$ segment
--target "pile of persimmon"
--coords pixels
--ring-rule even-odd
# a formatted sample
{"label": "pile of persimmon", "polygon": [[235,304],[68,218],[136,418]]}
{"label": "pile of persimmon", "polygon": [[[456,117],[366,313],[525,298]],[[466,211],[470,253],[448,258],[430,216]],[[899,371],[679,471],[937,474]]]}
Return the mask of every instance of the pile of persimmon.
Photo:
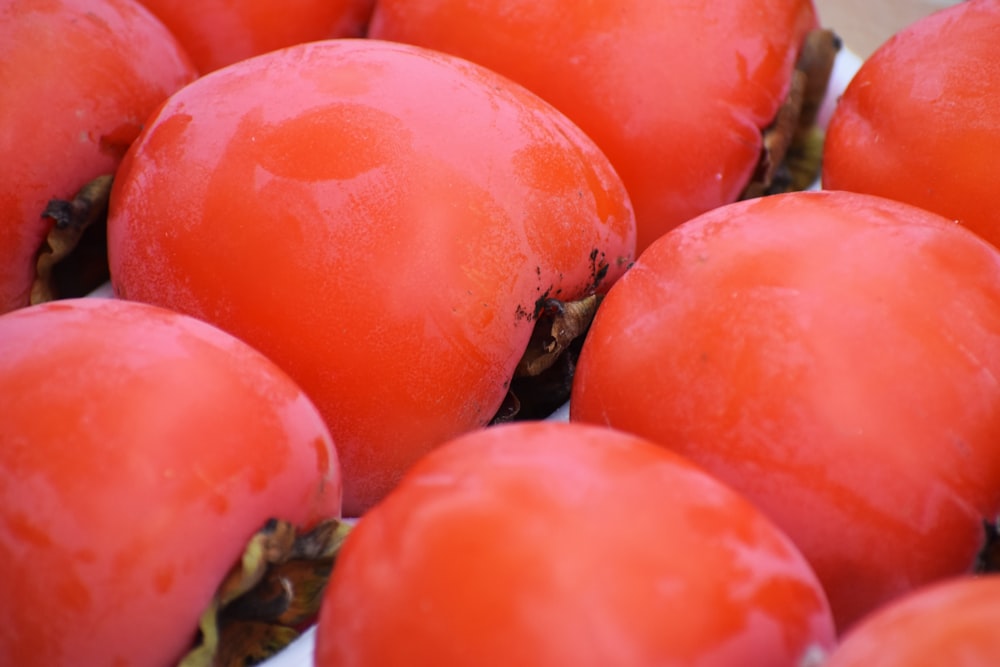
{"label": "pile of persimmon", "polygon": [[[959,664],[959,657],[1000,664],[987,620],[1000,613],[989,572],[1000,566],[1000,235],[994,154],[1000,149],[998,3],[968,0],[899,32],[865,61],[846,89],[826,90],[839,43],[809,1],[342,0],[338,1],[0,0],[0,561],[0,665],[256,665],[314,626],[316,665],[766,665]],[[539,423],[562,403],[571,424]],[[825,97],[833,115],[826,136],[816,114]],[[821,174],[825,192],[802,192]]]}

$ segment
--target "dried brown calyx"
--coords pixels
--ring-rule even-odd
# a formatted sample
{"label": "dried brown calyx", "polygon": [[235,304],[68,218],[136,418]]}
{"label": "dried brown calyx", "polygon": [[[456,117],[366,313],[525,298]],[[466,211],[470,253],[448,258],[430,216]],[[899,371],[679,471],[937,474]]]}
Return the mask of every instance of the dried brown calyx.
{"label": "dried brown calyx", "polygon": [[36,273],[29,299],[31,305],[62,298],[84,297],[109,279],[106,224],[108,205],[112,182],[112,175],[102,175],[89,182],[70,200],[54,199],[49,202],[41,217],[51,219],[52,225],[36,257]]}
{"label": "dried brown calyx", "polygon": [[818,113],[828,88],[835,58],[841,47],[840,39],[830,30],[814,30],[807,35],[792,75],[789,92],[771,124],[762,130],[762,149],[757,168],[741,198],[746,199],[765,195],[806,189],[819,177],[824,136],[823,130],[816,124]]}
{"label": "dried brown calyx", "polygon": [[505,400],[490,423],[494,424],[512,421],[544,418],[568,400],[576,363],[583,341],[602,299],[601,295],[593,294],[574,301],[565,302],[554,299],[545,299],[539,302],[531,339],[515,371]]}
{"label": "dried brown calyx", "polygon": [[180,662],[178,667],[240,667],[257,664],[275,655],[298,637],[302,629],[316,619],[337,554],[352,526],[347,522],[331,519],[300,535],[289,522],[271,520],[250,539],[240,560],[229,572],[200,621],[198,643]]}

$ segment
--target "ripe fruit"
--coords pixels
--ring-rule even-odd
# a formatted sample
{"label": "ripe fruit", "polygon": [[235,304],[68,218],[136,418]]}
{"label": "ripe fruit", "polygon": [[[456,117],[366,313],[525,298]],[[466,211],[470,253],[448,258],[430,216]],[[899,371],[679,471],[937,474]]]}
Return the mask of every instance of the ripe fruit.
{"label": "ripe fruit", "polygon": [[[368,36],[411,43],[462,56],[518,81],[557,107],[596,141],[624,180],[636,210],[639,253],[665,231],[704,211],[738,199],[746,191],[761,163],[781,162],[785,150],[765,145],[761,132],[774,122],[790,93],[822,96],[831,61],[824,61],[805,84],[792,74],[808,33],[819,26],[815,10],[808,0],[743,0],[720,3],[703,0],[652,2],[645,0],[594,0],[569,6],[562,0],[379,0],[372,18]],[[825,55],[836,53],[831,35],[824,39]],[[796,108],[788,122],[794,127],[800,108]]]}
{"label": "ripe fruit", "polygon": [[840,191],[778,195],[723,207],[684,224],[650,247],[606,296],[585,341],[577,367],[570,407],[570,419],[621,428],[683,453],[751,499],[783,528],[809,559],[825,587],[841,630],[875,607],[922,584],[970,570],[984,541],[983,524],[1000,512],[1000,264],[1000,252],[967,230],[922,209],[876,197]]}
{"label": "ripe fruit", "polygon": [[232,565],[238,562],[248,539],[272,517],[306,528],[323,519],[339,516],[341,487],[336,452],[321,417],[302,391],[270,361],[229,335],[195,319],[142,304],[102,299],[69,299],[28,307],[0,316],[0,422],[0,558],[6,571],[0,582],[0,664],[24,667],[175,664],[192,645],[201,615]]}
{"label": "ripe fruit", "polygon": [[996,631],[996,620],[1000,612],[1000,577],[990,576],[950,580],[918,590],[876,611],[857,626],[830,655],[823,667],[937,667],[941,665],[952,667],[981,667],[1000,663],[1000,636]]}
{"label": "ripe fruit", "polygon": [[876,194],[919,206],[961,223],[995,245],[1000,246],[1000,192],[997,188],[996,156],[1000,150],[1000,109],[997,92],[1000,87],[1000,60],[995,57],[1000,24],[1000,4],[992,0],[968,0],[943,9],[909,26],[882,45],[861,67],[839,101],[830,122],[824,158],[823,187]]}
{"label": "ripe fruit", "polygon": [[182,43],[200,72],[204,74],[238,61],[270,51],[304,42],[340,37],[357,37],[363,35],[375,0],[297,0],[293,2],[278,2],[272,0],[201,0],[139,0],[165,23]]}
{"label": "ripe fruit", "polygon": [[785,536],[746,501],[684,459],[639,438],[611,430],[564,423],[520,422],[469,433],[429,453],[410,470],[393,492],[361,518],[344,545],[325,596],[316,636],[315,666],[399,664],[442,667],[463,665],[540,667],[630,665],[751,666],[798,667],[833,643],[833,622],[821,587],[802,557]]}
{"label": "ripe fruit", "polygon": [[[0,314],[29,304],[34,289],[42,300],[49,298],[49,286],[37,281],[39,256],[48,252],[46,238],[54,226],[54,219],[43,215],[51,199],[69,200],[93,178],[112,173],[149,115],[167,96],[197,76],[188,58],[167,29],[134,0],[1,0],[0,5],[0,177]],[[106,262],[96,283],[79,285],[76,292],[60,296],[81,296],[107,278]]]}
{"label": "ripe fruit", "polygon": [[418,456],[451,436],[485,425],[498,409],[546,298],[571,300],[608,289],[634,257],[635,222],[624,185],[594,144],[550,105],[499,75],[454,57],[411,46],[371,40],[328,40],[277,51],[232,65],[186,87],[160,108],[117,175],[108,222],[112,281],[119,297],[159,304],[207,320],[253,344],[289,372],[317,403],[337,442],[345,473],[345,511],[355,516],[379,499]]}

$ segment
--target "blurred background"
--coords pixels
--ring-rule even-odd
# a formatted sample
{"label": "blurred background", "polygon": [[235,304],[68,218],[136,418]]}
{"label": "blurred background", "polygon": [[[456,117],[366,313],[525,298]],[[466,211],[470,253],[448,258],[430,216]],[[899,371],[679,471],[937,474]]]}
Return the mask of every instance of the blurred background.
{"label": "blurred background", "polygon": [[846,46],[859,56],[866,57],[894,33],[920,18],[946,6],[957,4],[959,0],[814,0],[823,26],[834,30],[843,40]]}

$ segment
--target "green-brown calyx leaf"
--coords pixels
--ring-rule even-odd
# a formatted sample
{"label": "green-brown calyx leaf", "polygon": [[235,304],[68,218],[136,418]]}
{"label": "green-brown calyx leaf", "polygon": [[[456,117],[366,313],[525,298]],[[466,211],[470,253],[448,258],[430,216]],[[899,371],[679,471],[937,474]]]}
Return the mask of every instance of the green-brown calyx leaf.
{"label": "green-brown calyx leaf", "polygon": [[788,93],[771,124],[762,130],[762,149],[757,168],[742,195],[744,199],[783,192],[805,190],[819,177],[824,131],[815,123],[829,84],[835,58],[841,46],[840,41],[832,31],[817,29],[810,32],[805,39],[793,72]]}
{"label": "green-brown calyx leaf", "polygon": [[51,220],[51,227],[38,252],[35,262],[35,277],[29,298],[29,304],[37,304],[60,298],[84,296],[108,280],[106,237],[106,220],[112,182],[112,175],[102,175],[85,184],[71,200],[54,199],[49,202],[41,217]]}
{"label": "green-brown calyx leaf", "polygon": [[250,539],[239,562],[233,567],[218,589],[214,598],[200,619],[198,644],[179,662],[179,667],[241,667],[258,664],[276,654],[298,637],[302,628],[316,618],[338,552],[352,526],[341,520],[331,519],[300,535],[288,521],[271,520]]}
{"label": "green-brown calyx leaf", "polygon": [[494,424],[518,420],[534,419],[546,416],[568,400],[577,358],[584,339],[603,297],[597,294],[592,294],[577,300],[564,302],[553,298],[540,301],[531,338],[517,366],[506,398],[490,423]]}

